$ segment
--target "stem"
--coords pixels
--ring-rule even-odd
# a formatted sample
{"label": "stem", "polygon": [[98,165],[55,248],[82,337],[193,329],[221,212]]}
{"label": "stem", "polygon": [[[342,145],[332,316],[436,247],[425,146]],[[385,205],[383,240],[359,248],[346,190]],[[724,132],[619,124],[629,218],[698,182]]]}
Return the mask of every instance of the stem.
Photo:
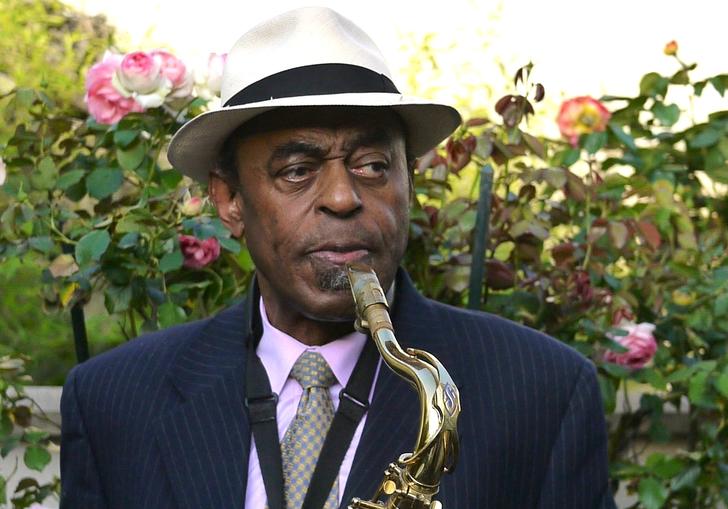
{"label": "stem", "polygon": [[138,335],[135,316],[134,315],[134,310],[130,308],[128,312],[129,319],[130,321],[131,333],[130,337],[133,338],[137,337]]}

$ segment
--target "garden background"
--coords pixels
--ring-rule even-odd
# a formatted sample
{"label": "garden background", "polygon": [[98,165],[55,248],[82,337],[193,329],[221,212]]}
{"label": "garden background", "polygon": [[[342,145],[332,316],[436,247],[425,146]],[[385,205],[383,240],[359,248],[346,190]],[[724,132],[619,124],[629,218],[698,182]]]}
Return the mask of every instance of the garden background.
{"label": "garden background", "polygon": [[[622,507],[720,507],[728,504],[728,361],[725,354],[728,335],[728,111],[728,73],[719,50],[721,13],[713,5],[678,13],[679,3],[612,4],[604,13],[581,3],[516,2],[493,6],[456,1],[446,11],[425,5],[415,13],[400,5],[366,9],[330,4],[363,25],[381,44],[404,90],[459,105],[467,121],[451,139],[420,161],[416,171],[417,203],[412,212],[411,243],[406,265],[425,295],[462,306],[474,293],[468,286],[471,272],[485,271],[477,306],[545,331],[589,356],[596,363],[610,425],[610,470]],[[245,13],[244,21],[210,8],[198,14],[194,3],[76,1],[72,8],[55,1],[2,0],[0,4],[0,180],[0,404],[0,506],[56,505],[53,472],[57,427],[42,416],[25,386],[59,384],[76,361],[68,311],[84,308],[92,355],[149,330],[205,316],[240,296],[253,269],[245,247],[231,240],[216,220],[202,190],[170,169],[163,154],[168,137],[185,118],[214,105],[220,58],[207,59],[210,52],[223,52],[243,30],[270,15],[294,6],[291,1]],[[117,72],[121,59],[107,54],[168,49],[167,75],[147,91]],[[481,263],[473,247],[486,238],[477,205],[490,197],[485,261]],[[104,7],[113,23],[80,13]],[[130,97],[109,96],[122,88]]]}

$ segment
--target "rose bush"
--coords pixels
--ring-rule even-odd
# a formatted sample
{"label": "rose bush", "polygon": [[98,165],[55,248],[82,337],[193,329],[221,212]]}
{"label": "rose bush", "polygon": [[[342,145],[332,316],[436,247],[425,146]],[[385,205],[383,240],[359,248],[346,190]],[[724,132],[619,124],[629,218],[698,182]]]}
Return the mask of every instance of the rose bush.
{"label": "rose bush", "polygon": [[[693,79],[694,66],[677,61],[674,75],[645,74],[634,97],[577,97],[563,103],[557,122],[564,140],[547,140],[530,135],[523,127],[526,119],[539,115],[545,87],[529,82],[531,65],[517,70],[514,89],[494,104],[495,116],[484,113],[467,120],[451,138],[419,160],[414,172],[414,195],[406,266],[418,286],[427,296],[462,307],[468,300],[468,278],[479,262],[471,247],[485,232],[476,228],[482,165],[494,167],[482,297],[479,307],[545,331],[579,350],[596,363],[606,411],[610,416],[610,459],[613,482],[635,496],[639,507],[711,507],[728,502],[728,418],[728,296],[728,204],[728,114],[719,111],[696,123],[668,99],[675,88],[699,98],[708,86],[722,95],[728,87],[728,74]],[[0,257],[18,257],[32,252],[48,261],[43,293],[46,307],[68,308],[100,294],[125,337],[209,314],[240,297],[251,277],[252,265],[247,249],[232,238],[201,197],[201,189],[168,167],[163,147],[182,122],[202,110],[220,81],[216,74],[198,78],[190,98],[187,68],[151,52],[129,58],[129,76],[121,79],[123,56],[109,54],[88,73],[87,100],[91,119],[67,114],[42,94],[25,89],[12,92],[5,114],[8,121],[23,117],[2,153],[7,166],[0,238]],[[671,453],[640,454],[645,443],[656,446],[673,438],[683,447]],[[679,433],[664,423],[666,412],[681,412],[690,425]],[[159,106],[143,105],[138,98],[159,93]],[[629,403],[634,387],[640,390],[638,408]],[[209,69],[219,71],[222,57],[211,57]],[[618,409],[617,393],[625,391],[624,406]]]}

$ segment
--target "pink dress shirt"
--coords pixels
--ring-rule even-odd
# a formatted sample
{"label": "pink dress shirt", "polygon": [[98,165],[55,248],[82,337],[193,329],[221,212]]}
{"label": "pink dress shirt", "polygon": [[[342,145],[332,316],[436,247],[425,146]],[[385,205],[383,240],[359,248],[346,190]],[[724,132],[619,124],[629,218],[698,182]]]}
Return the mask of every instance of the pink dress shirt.
{"label": "pink dress shirt", "polygon": [[[278,394],[277,420],[279,439],[283,439],[285,432],[295,415],[299,401],[303,391],[299,383],[288,376],[295,362],[303,352],[309,350],[319,352],[326,360],[338,381],[329,389],[334,409],[338,408],[340,391],[346,386],[367,338],[362,333],[354,332],[322,346],[308,346],[272,326],[268,320],[262,298],[260,304],[260,312],[263,328],[263,332],[257,352],[268,375],[272,391]],[[267,498],[258,459],[257,449],[254,440],[251,439],[245,509],[265,509]],[[356,430],[339,472],[339,504],[343,493],[367,416],[365,413]],[[381,365],[381,361],[375,374],[375,384]],[[371,402],[374,387],[374,383],[369,396]]]}

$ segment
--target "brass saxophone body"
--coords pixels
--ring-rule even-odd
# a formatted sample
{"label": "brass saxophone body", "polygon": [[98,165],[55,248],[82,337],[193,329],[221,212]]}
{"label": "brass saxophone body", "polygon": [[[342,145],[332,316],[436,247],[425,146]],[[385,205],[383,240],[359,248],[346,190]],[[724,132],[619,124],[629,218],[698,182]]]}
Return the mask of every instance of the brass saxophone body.
{"label": "brass saxophone body", "polygon": [[442,475],[453,471],[457,460],[459,444],[457,432],[457,421],[460,410],[459,392],[448,372],[434,356],[427,352],[416,349],[402,350],[395,337],[385,295],[373,270],[363,264],[351,264],[346,267],[356,307],[357,318],[356,326],[360,331],[369,333],[387,366],[411,384],[418,393],[420,404],[420,426],[413,452],[402,455],[385,469],[383,481],[370,501],[353,498],[348,509],[442,509],[441,503],[433,498],[438,492]]}

